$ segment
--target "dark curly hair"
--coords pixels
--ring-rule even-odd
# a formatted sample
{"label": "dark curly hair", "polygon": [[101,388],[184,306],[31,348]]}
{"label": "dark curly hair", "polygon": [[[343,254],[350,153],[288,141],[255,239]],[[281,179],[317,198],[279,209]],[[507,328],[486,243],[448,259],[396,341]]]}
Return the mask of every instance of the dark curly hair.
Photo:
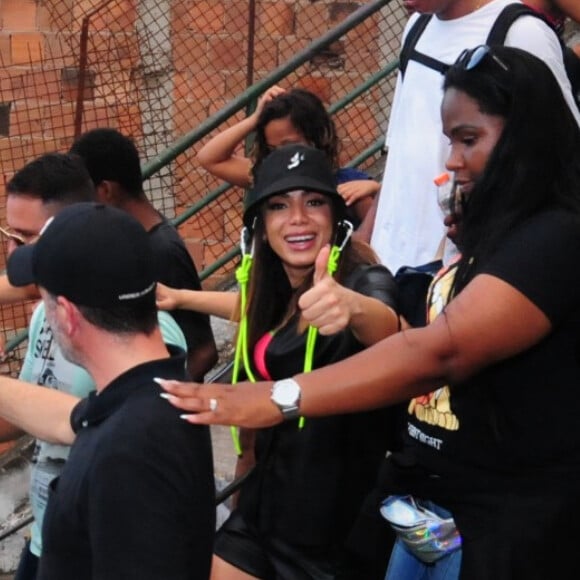
{"label": "dark curly hair", "polygon": [[338,141],[334,123],[321,100],[313,93],[303,89],[295,88],[274,98],[265,105],[258,119],[252,155],[255,168],[272,151],[266,142],[265,135],[265,127],[273,120],[288,118],[297,131],[303,135],[307,144],[325,152],[334,170],[338,169]]}

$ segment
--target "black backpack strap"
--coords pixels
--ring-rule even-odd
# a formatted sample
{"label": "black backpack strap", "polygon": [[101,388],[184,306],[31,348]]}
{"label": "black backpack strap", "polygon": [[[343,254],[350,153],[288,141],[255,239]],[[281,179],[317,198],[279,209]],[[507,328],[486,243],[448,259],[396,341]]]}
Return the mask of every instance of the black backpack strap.
{"label": "black backpack strap", "polygon": [[414,49],[413,50],[409,58],[409,59],[420,63],[425,66],[434,70],[444,75],[451,66],[433,58]]}
{"label": "black backpack strap", "polygon": [[497,45],[503,45],[509,29],[517,18],[526,15],[533,16],[543,21],[554,33],[558,38],[562,51],[565,70],[572,87],[573,96],[577,106],[580,110],[580,59],[563,41],[552,24],[540,13],[523,4],[515,3],[506,6],[498,16],[486,40],[486,44],[490,46]]}
{"label": "black backpack strap", "polygon": [[432,17],[432,14],[421,14],[411,28],[406,36],[399,58],[399,68],[403,77],[410,59],[420,63],[425,66],[443,74],[448,70],[449,65],[433,58],[416,50],[415,46]]}
{"label": "black backpack strap", "polygon": [[515,20],[522,16],[527,15],[533,16],[545,22],[553,31],[553,26],[547,21],[543,15],[522,3],[514,3],[506,6],[497,17],[488,35],[486,42],[488,46],[500,46],[504,44],[508,32]]}
{"label": "black backpack strap", "polygon": [[403,77],[412,53],[415,51],[415,47],[419,39],[427,25],[432,18],[432,14],[421,14],[409,31],[403,44],[399,57],[399,68]]}

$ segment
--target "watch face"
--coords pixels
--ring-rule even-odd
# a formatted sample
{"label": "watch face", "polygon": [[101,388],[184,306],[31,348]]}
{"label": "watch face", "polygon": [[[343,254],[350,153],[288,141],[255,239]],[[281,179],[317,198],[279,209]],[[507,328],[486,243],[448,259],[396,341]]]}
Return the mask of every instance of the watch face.
{"label": "watch face", "polygon": [[274,386],[272,396],[273,400],[278,404],[284,406],[295,405],[299,399],[300,395],[300,387],[293,379],[285,379],[275,383]]}

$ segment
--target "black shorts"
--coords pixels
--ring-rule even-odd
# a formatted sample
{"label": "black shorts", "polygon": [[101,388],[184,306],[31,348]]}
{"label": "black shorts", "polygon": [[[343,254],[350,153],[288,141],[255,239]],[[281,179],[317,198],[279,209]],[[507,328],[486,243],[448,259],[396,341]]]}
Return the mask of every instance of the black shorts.
{"label": "black shorts", "polygon": [[334,546],[327,548],[296,546],[278,538],[261,536],[256,529],[246,523],[243,517],[238,511],[234,511],[216,534],[214,553],[221,559],[247,573],[263,580],[376,580],[384,578],[384,571],[371,571],[355,556],[343,548]]}

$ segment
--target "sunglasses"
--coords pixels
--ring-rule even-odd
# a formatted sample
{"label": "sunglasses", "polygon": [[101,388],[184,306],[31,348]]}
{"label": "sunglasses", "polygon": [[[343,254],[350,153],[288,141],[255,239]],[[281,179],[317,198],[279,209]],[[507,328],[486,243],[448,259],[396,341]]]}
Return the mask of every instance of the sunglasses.
{"label": "sunglasses", "polygon": [[467,71],[474,69],[483,61],[486,56],[488,56],[499,66],[506,72],[509,72],[509,68],[506,63],[501,60],[492,50],[488,45],[481,45],[471,49],[465,49],[459,56],[454,66],[459,66]]}
{"label": "sunglasses", "polygon": [[0,233],[8,240],[13,242],[17,246],[22,246],[27,244],[27,240],[21,235],[11,231],[8,229],[0,226]]}

